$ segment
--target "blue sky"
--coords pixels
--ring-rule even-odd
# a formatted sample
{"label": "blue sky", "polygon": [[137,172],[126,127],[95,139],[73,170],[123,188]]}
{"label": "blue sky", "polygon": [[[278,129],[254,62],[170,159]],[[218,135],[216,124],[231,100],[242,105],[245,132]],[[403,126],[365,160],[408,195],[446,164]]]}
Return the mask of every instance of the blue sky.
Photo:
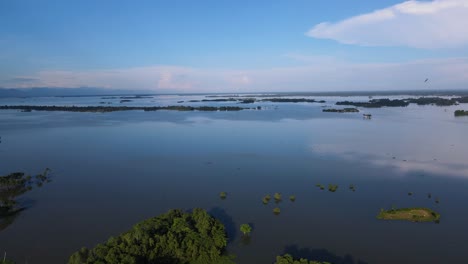
{"label": "blue sky", "polygon": [[[103,1],[2,0],[0,4],[0,87],[26,88],[33,87],[98,87],[124,89],[146,89],[158,92],[206,92],[368,90],[403,89],[457,89],[468,88],[468,30],[468,4],[466,0],[409,1],[371,0],[341,1],[308,0],[230,1],[225,0],[199,1]],[[431,88],[420,81],[431,76]]]}

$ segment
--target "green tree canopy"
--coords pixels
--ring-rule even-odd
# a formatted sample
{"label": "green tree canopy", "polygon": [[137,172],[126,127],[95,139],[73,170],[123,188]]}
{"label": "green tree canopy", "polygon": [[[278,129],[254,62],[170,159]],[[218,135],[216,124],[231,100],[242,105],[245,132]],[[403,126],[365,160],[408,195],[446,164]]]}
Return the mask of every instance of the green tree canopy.
{"label": "green tree canopy", "polygon": [[203,209],[194,209],[191,214],[180,210],[171,210],[165,214],[144,221],[135,225],[131,230],[116,237],[112,237],[105,243],[99,244],[93,249],[83,248],[70,257],[68,264],[100,264],[108,263],[131,264],[188,264],[233,263],[232,258],[222,254],[228,242],[223,224],[212,217]]}

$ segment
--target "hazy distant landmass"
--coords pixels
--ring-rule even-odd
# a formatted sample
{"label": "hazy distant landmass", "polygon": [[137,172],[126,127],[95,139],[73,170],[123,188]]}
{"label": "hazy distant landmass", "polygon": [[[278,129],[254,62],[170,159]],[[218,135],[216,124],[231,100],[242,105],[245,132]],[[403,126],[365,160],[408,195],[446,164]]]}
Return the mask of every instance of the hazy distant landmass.
{"label": "hazy distant landmass", "polygon": [[146,90],[122,90],[116,89],[94,88],[87,87],[75,88],[44,88],[0,88],[0,97],[38,97],[61,96],[80,96],[111,95],[136,95],[134,94],[144,95],[154,93]]}
{"label": "hazy distant landmass", "polygon": [[[0,88],[0,97],[38,97],[61,96],[79,96],[132,95],[143,95],[166,94],[172,94],[170,93],[163,93],[147,90],[130,90],[86,87],[74,88],[55,88],[39,87],[37,88]],[[396,95],[417,95],[421,96],[426,95],[453,96],[451,95],[468,95],[468,89],[464,90],[405,90],[383,91],[329,91],[307,92],[266,92],[244,93],[182,93],[186,95],[212,94],[210,97],[224,97],[228,96],[232,97],[240,94],[244,95],[269,96],[373,96]],[[180,93],[171,93],[174,94],[182,94]]]}

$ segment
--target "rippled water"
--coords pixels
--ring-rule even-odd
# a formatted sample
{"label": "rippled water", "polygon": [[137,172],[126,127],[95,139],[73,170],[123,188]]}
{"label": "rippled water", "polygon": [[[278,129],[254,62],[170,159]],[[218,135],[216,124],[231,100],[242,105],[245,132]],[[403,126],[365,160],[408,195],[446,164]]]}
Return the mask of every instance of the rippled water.
{"label": "rippled water", "polygon": [[[327,103],[257,103],[246,107],[261,105],[264,110],[246,110],[238,112],[218,112],[132,111],[105,113],[35,112],[0,111],[0,175],[19,170],[34,174],[49,166],[53,171],[53,182],[22,196],[20,202],[28,208],[15,218],[0,225],[0,250],[21,263],[65,263],[69,255],[83,246],[90,247],[128,229],[139,221],[165,212],[171,208],[205,208],[225,223],[230,239],[228,250],[237,256],[237,263],[272,263],[276,255],[287,253],[338,263],[465,263],[468,238],[468,210],[465,205],[468,198],[468,117],[454,118],[454,109],[468,109],[468,105],[445,107],[411,105],[405,108],[360,109],[374,116],[371,120],[362,120],[362,113],[321,113],[322,108],[340,100],[368,100],[368,97],[322,97]],[[104,101],[117,105],[172,105],[183,100],[185,105],[237,105],[236,102],[212,102],[190,103],[186,101],[204,99],[203,95],[191,96],[163,96],[138,99],[120,104],[120,98],[105,99],[94,97],[0,99],[0,104],[97,105]],[[413,206],[430,207],[443,215],[440,224],[378,221],[375,217],[379,209]],[[285,199],[278,205],[282,213],[276,217],[272,212],[275,204],[262,205],[261,197],[280,191]],[[249,241],[243,239],[238,229],[242,223],[251,223],[254,228]],[[320,191],[315,185],[339,184],[338,192]],[[218,199],[220,190],[229,193],[226,200]],[[286,198],[290,195],[297,196],[294,204]],[[355,193],[348,189],[350,183],[356,186]]]}

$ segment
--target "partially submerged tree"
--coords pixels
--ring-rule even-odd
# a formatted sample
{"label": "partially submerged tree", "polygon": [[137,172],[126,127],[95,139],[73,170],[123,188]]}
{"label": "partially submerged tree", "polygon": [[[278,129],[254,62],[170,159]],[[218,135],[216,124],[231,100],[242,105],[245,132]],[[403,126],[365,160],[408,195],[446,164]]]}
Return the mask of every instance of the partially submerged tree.
{"label": "partially submerged tree", "polygon": [[248,224],[242,224],[240,227],[240,231],[245,235],[249,235],[251,233],[252,229],[252,227]]}

